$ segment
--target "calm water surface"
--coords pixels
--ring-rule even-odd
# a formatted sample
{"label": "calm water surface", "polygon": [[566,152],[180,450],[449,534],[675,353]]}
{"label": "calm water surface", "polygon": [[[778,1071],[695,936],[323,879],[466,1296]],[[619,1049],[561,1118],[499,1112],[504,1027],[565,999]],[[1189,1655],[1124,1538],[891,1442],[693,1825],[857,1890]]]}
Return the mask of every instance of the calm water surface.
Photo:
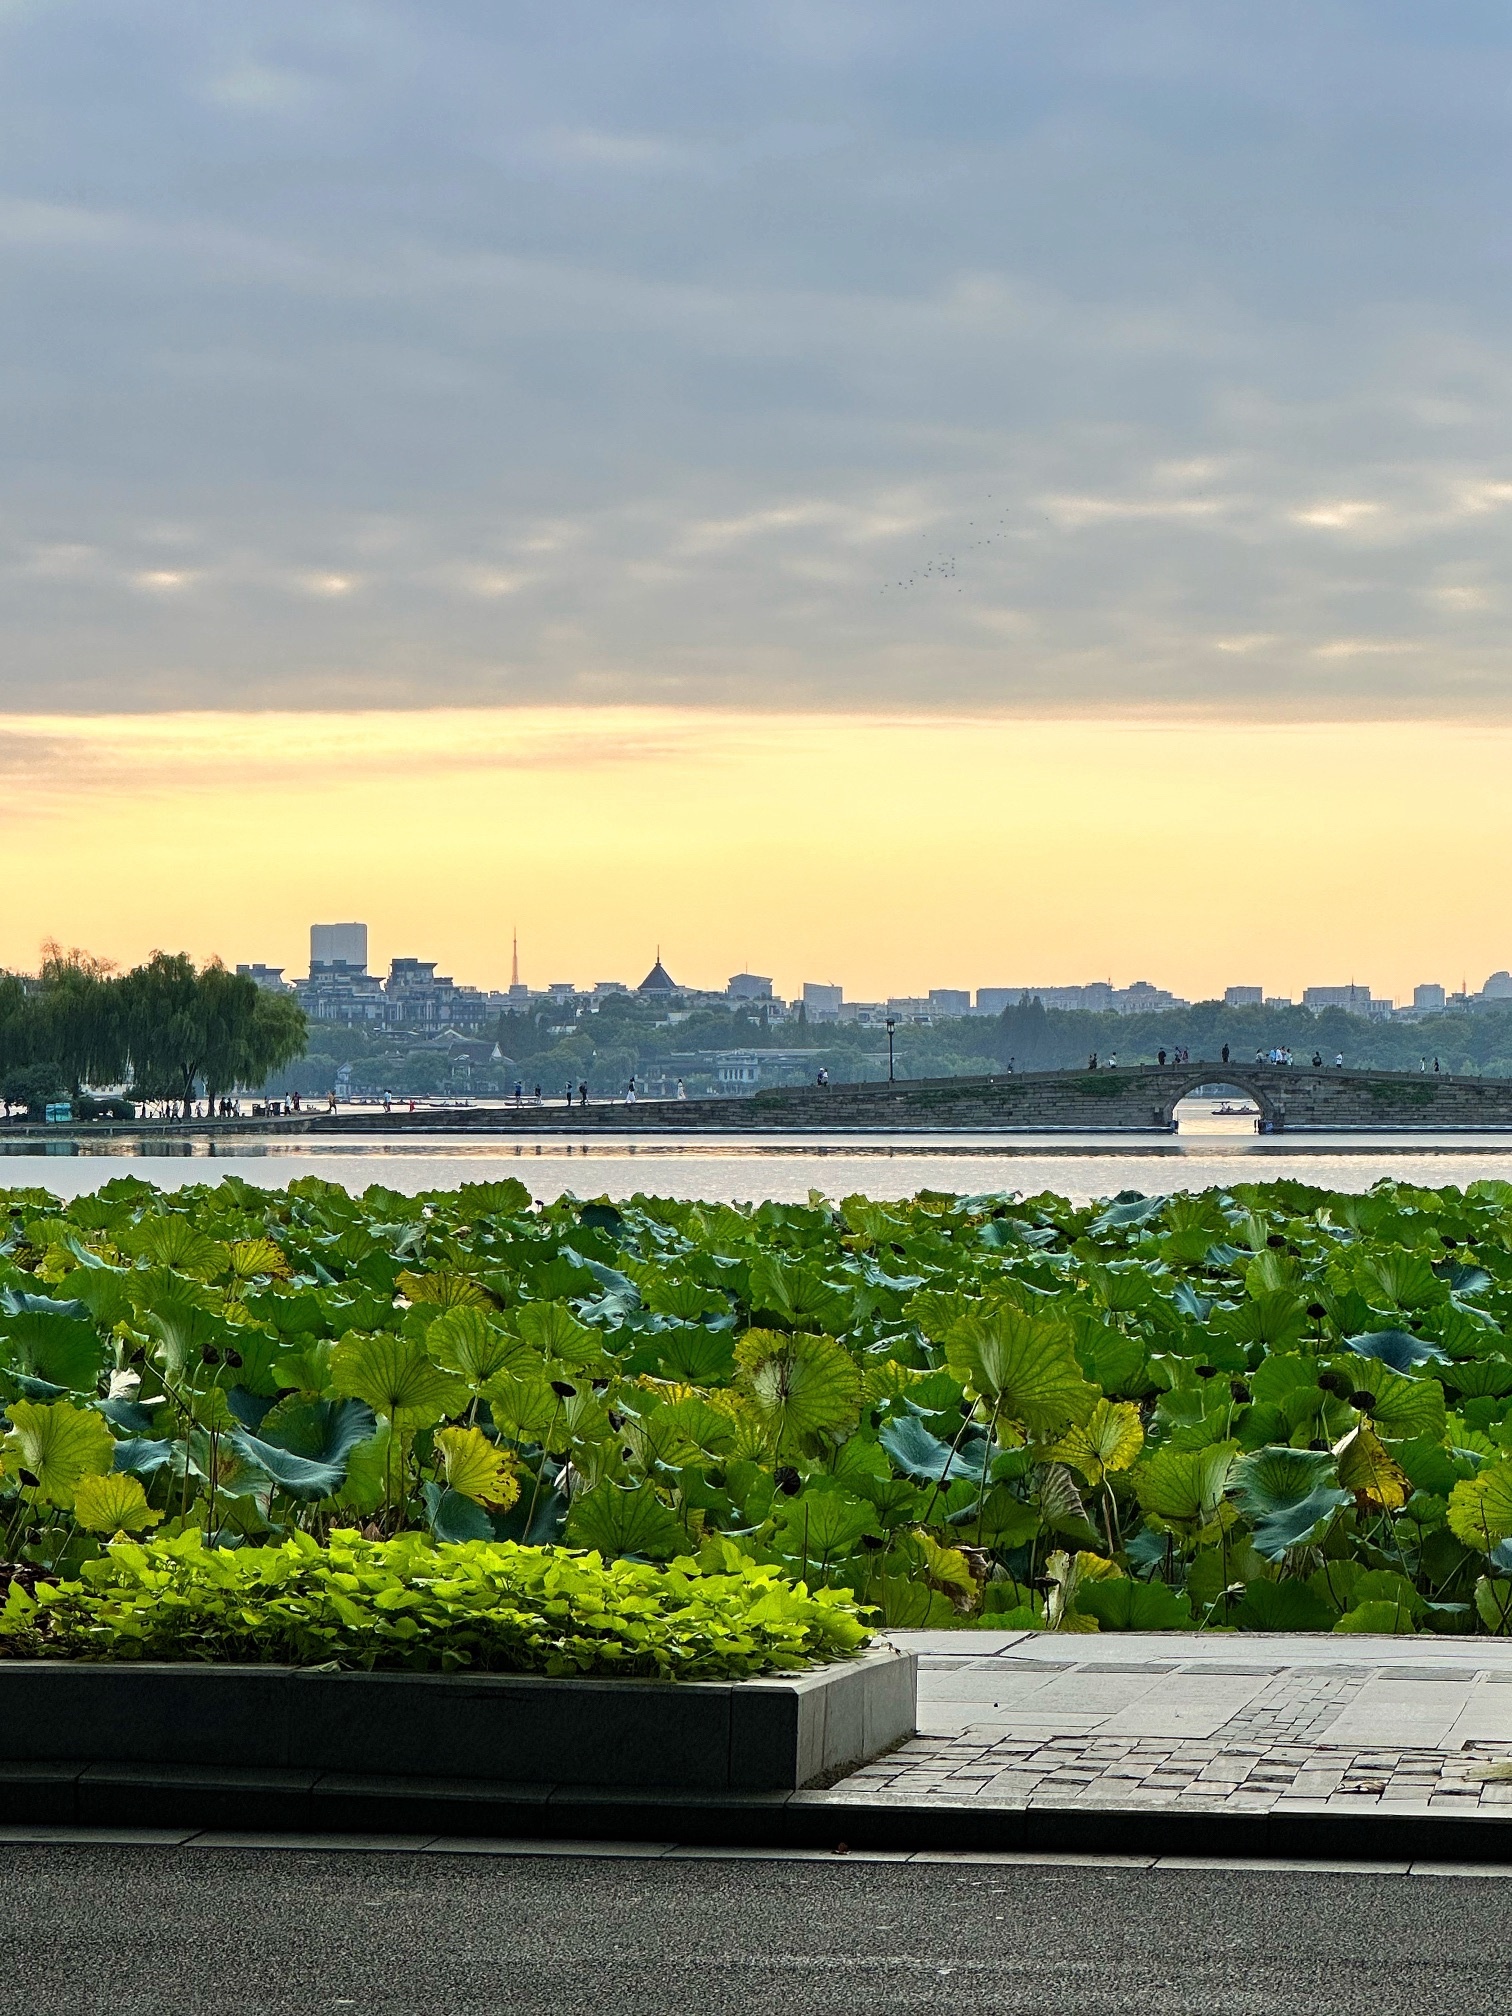
{"label": "calm water surface", "polygon": [[542,1201],[562,1195],[626,1197],[638,1191],[687,1199],[805,1201],[812,1188],[835,1198],[858,1191],[877,1198],[904,1197],[924,1188],[965,1193],[1053,1190],[1080,1202],[1130,1189],[1150,1193],[1287,1177],[1339,1190],[1366,1190],[1382,1176],[1421,1184],[1462,1186],[1482,1176],[1512,1180],[1512,1135],[1260,1137],[1250,1121],[1214,1117],[1211,1101],[1187,1101],[1179,1111],[1179,1135],[1142,1138],[997,1136],[604,1138],[485,1142],[466,1136],[331,1138],[244,1137],[214,1144],[203,1137],[52,1143],[0,1143],[0,1187],[40,1185],[67,1199],[130,1171],[165,1187],[215,1180],[221,1170],[272,1187],[311,1173],[359,1192],[372,1182],[409,1192],[515,1175]]}

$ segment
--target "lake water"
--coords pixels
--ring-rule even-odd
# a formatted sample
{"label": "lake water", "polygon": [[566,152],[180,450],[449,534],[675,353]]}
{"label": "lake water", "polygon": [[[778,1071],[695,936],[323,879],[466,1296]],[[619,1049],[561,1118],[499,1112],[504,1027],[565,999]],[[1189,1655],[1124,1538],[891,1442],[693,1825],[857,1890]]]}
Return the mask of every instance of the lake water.
{"label": "lake water", "polygon": [[473,1137],[242,1137],[213,1143],[204,1135],[70,1142],[0,1141],[0,1187],[39,1185],[67,1199],[129,1171],[165,1187],[213,1180],[224,1170],[271,1188],[311,1173],[359,1192],[374,1181],[408,1193],[513,1174],[543,1201],[562,1195],[626,1197],[637,1191],[685,1199],[805,1201],[811,1188],[836,1198],[856,1192],[887,1199],[928,1189],[966,1193],[1055,1191],[1080,1202],[1130,1189],[1150,1193],[1287,1177],[1338,1190],[1365,1190],[1383,1176],[1425,1185],[1466,1184],[1482,1176],[1512,1180],[1512,1136],[1257,1136],[1250,1120],[1214,1117],[1211,1101],[1186,1101],[1178,1111],[1180,1132],[1170,1137],[967,1136],[595,1137],[483,1142]]}

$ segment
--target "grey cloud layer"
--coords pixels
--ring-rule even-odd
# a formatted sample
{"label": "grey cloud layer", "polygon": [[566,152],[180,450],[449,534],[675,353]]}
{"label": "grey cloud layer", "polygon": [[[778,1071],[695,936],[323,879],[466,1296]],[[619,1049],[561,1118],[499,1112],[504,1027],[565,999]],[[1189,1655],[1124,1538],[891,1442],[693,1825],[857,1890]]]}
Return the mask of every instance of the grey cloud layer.
{"label": "grey cloud layer", "polygon": [[0,622],[0,703],[13,710],[633,699],[797,705],[1195,704],[1356,710],[1512,703],[1506,579],[1512,520],[1507,188],[1512,24],[1492,6],[1109,4],[626,5],[620,0],[207,8],[165,0],[14,0],[0,6]]}

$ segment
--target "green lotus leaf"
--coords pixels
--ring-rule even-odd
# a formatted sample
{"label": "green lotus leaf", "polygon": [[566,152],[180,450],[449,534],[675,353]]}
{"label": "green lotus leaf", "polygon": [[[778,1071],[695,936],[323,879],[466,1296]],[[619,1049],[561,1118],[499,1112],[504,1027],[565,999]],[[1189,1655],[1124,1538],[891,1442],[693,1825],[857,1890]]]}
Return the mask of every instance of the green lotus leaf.
{"label": "green lotus leaf", "polygon": [[1444,1383],[1453,1387],[1463,1398],[1480,1397],[1503,1397],[1512,1392],[1512,1363],[1500,1356],[1487,1357],[1462,1361],[1444,1370],[1440,1375]]}
{"label": "green lotus leaf", "polygon": [[785,1553],[819,1566],[853,1552],[864,1534],[880,1533],[875,1507],[843,1490],[810,1489],[795,1497],[780,1499],[774,1508],[777,1542]]}
{"label": "green lotus leaf", "polygon": [[915,1414],[906,1414],[889,1420],[880,1431],[880,1443],[898,1469],[908,1476],[923,1482],[943,1485],[964,1477],[980,1482],[988,1445],[983,1439],[955,1450],[930,1432]]}
{"label": "green lotus leaf", "polygon": [[1272,1351],[1281,1351],[1301,1340],[1309,1330],[1305,1298],[1289,1287],[1262,1292],[1214,1319],[1214,1327],[1237,1343],[1262,1345]]}
{"label": "green lotus leaf", "polygon": [[1377,1599],[1364,1602],[1347,1612],[1333,1627],[1335,1633],[1377,1635],[1412,1635],[1417,1627],[1412,1615],[1404,1606],[1390,1601]]}
{"label": "green lotus leaf", "polygon": [[432,1362],[421,1340],[384,1333],[364,1335],[352,1332],[337,1344],[331,1359],[331,1384],[337,1393],[360,1399],[402,1433],[434,1424],[466,1407],[468,1396],[466,1386]]}
{"label": "green lotus leaf", "polygon": [[461,1185],[456,1193],[457,1208],[463,1216],[470,1219],[481,1215],[518,1217],[530,1211],[532,1199],[526,1186],[514,1177]]}
{"label": "green lotus leaf", "polygon": [[607,1559],[629,1554],[663,1561],[688,1550],[689,1539],[681,1523],[647,1482],[629,1489],[606,1481],[575,1497],[568,1512],[565,1536],[570,1545],[594,1550]]}
{"label": "green lotus leaf", "polygon": [[1446,1416],[1443,1388],[1436,1379],[1420,1374],[1412,1376],[1401,1375],[1382,1362],[1354,1357],[1333,1361],[1333,1369],[1351,1382],[1353,1390],[1372,1394],[1373,1404],[1361,1410],[1369,1413],[1379,1431],[1390,1439],[1411,1439],[1419,1436],[1441,1441],[1445,1432]]}
{"label": "green lotus leaf", "polygon": [[847,1427],[856,1419],[861,1399],[861,1377],[858,1367],[841,1346],[826,1336],[750,1330],[741,1337],[736,1348],[739,1382],[761,1417],[774,1430],[780,1448],[788,1448],[819,1432]]}
{"label": "green lotus leaf", "polygon": [[749,1305],[754,1313],[767,1316],[792,1329],[836,1334],[848,1328],[854,1317],[854,1296],[827,1283],[816,1269],[769,1255],[761,1255],[751,1262],[749,1281]]}
{"label": "green lotus leaf", "polygon": [[1434,1273],[1430,1262],[1418,1255],[1392,1250],[1386,1250],[1362,1256],[1355,1265],[1355,1280],[1368,1299],[1407,1309],[1424,1308],[1447,1297],[1450,1289]]}
{"label": "green lotus leaf", "polygon": [[1119,1576],[1081,1582],[1076,1593],[1076,1608],[1084,1615],[1095,1617],[1103,1630],[1144,1631],[1189,1630],[1194,1628],[1190,1602],[1184,1594],[1178,1594],[1161,1582],[1140,1582]]}
{"label": "green lotus leaf", "polygon": [[1314,1358],[1291,1353],[1266,1356],[1248,1380],[1253,1400],[1261,1404],[1281,1405],[1291,1393],[1301,1389],[1315,1389],[1320,1363]]}
{"label": "green lotus leaf", "polygon": [[1351,1494],[1339,1486],[1334,1457],[1328,1452],[1270,1446],[1244,1456],[1235,1463],[1230,1482],[1231,1494],[1251,1525],[1253,1546],[1266,1559],[1279,1560],[1289,1549],[1313,1539],[1338,1510],[1351,1503]]}
{"label": "green lotus leaf", "polygon": [[522,1339],[504,1330],[478,1307],[464,1306],[441,1314],[425,1329],[425,1349],[438,1365],[464,1379],[471,1390],[478,1393],[496,1374],[509,1369],[532,1371],[540,1369],[536,1354]]}
{"label": "green lotus leaf", "polygon": [[543,1444],[553,1428],[561,1419],[562,1399],[545,1378],[523,1378],[506,1373],[491,1379],[484,1393],[495,1427],[514,1441],[523,1444]]}
{"label": "green lotus leaf", "polygon": [[654,1312],[682,1322],[695,1323],[710,1315],[728,1313],[728,1300],[716,1291],[687,1278],[672,1278],[647,1270],[637,1282],[645,1306]]}
{"label": "green lotus leaf", "polygon": [[541,1355],[571,1366],[596,1363],[602,1358],[603,1348],[599,1333],[583,1323],[562,1302],[535,1302],[525,1304],[512,1313],[520,1338]]}
{"label": "green lotus leaf", "polygon": [[706,1387],[726,1384],[735,1376],[733,1337],[729,1331],[688,1328],[658,1333],[653,1341],[659,1369],[664,1377]]}
{"label": "green lotus leaf", "polygon": [[952,1373],[1002,1420],[1019,1426],[1032,1437],[1050,1437],[1088,1419],[1100,1395],[1082,1376],[1068,1327],[1058,1320],[1000,1305],[956,1322],[945,1339],[947,1362]]}
{"label": "green lotus leaf", "polygon": [[1163,1449],[1143,1458],[1129,1473],[1138,1502],[1145,1513],[1176,1529],[1195,1530],[1207,1525],[1219,1512],[1238,1447],[1232,1441],[1193,1451]]}
{"label": "green lotus leaf", "polygon": [[6,1363],[30,1377],[42,1379],[57,1387],[77,1393],[94,1393],[110,1356],[108,1344],[91,1321],[64,1314],[45,1313],[34,1308],[0,1321],[0,1363]]}
{"label": "green lotus leaf", "polygon": [[228,1272],[231,1262],[227,1247],[196,1228],[188,1215],[175,1214],[146,1218],[128,1232],[123,1232],[119,1243],[127,1250],[157,1265],[208,1283]]}
{"label": "green lotus leaf", "polygon": [[333,1340],[307,1336],[299,1349],[284,1352],[274,1360],[272,1371],[281,1387],[294,1389],[303,1395],[320,1396],[326,1393],[330,1383],[330,1365],[335,1346]]}
{"label": "green lotus leaf", "polygon": [[1228,1616],[1227,1621],[1244,1630],[1291,1632],[1331,1631],[1338,1613],[1308,1583],[1292,1579],[1278,1581],[1256,1580],[1249,1584],[1244,1595]]}

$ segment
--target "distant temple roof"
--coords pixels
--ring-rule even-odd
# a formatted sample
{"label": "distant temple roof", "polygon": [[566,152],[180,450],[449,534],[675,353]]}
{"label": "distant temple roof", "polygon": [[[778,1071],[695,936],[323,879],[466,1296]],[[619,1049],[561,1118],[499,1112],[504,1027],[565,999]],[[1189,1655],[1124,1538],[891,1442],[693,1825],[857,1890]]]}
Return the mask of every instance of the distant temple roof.
{"label": "distant temple roof", "polygon": [[639,993],[653,993],[672,994],[679,991],[676,984],[663,966],[658,952],[656,963],[637,989]]}

